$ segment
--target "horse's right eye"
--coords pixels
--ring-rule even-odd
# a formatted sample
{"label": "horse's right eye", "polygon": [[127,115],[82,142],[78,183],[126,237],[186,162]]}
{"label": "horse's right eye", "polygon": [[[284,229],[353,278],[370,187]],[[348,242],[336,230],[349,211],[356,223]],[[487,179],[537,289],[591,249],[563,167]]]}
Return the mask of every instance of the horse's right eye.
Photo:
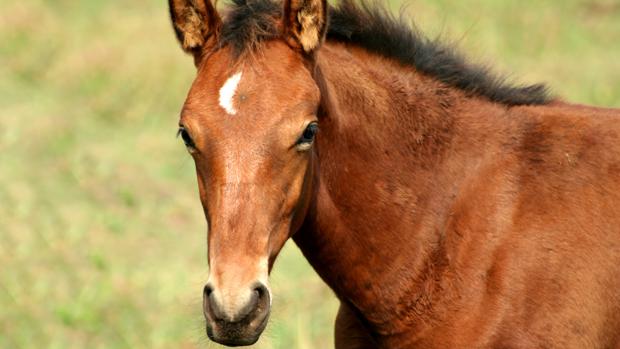
{"label": "horse's right eye", "polygon": [[181,137],[186,147],[191,150],[195,148],[195,144],[191,137],[187,131],[183,126],[181,126],[178,131],[177,136]]}

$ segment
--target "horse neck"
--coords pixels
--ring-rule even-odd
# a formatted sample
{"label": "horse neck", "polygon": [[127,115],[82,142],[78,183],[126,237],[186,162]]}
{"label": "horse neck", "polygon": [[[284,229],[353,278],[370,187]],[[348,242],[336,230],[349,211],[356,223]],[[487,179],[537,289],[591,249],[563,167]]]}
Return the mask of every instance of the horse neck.
{"label": "horse neck", "polygon": [[395,309],[421,308],[420,318],[424,317],[429,292],[448,285],[438,285],[440,275],[448,265],[447,253],[442,234],[454,198],[468,166],[473,166],[482,153],[470,146],[470,152],[455,150],[465,139],[475,145],[493,132],[471,131],[466,124],[472,110],[484,115],[500,111],[500,107],[480,100],[468,99],[464,94],[417,73],[414,68],[402,66],[359,49],[328,43],[320,51],[317,60],[325,103],[321,124],[321,133],[317,140],[315,194],[305,223],[294,239],[308,260],[339,297],[359,311],[364,319],[380,333],[388,334],[401,328],[411,328],[411,315],[394,313]]}

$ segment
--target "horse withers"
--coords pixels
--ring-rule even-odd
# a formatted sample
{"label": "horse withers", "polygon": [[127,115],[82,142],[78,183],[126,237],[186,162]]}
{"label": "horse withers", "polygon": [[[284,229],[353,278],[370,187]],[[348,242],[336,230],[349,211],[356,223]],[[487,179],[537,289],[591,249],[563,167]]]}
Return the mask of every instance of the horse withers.
{"label": "horse withers", "polygon": [[323,0],[233,0],[222,17],[211,2],[204,0],[169,0],[173,25],[183,50],[193,55],[198,72],[181,113],[179,132],[196,164],[200,197],[208,223],[209,278],[204,290],[204,312],[209,338],[226,345],[249,345],[256,341],[267,324],[271,303],[268,275],[283,244],[291,237],[323,280],[331,287],[341,303],[335,326],[336,348],[620,348],[620,111],[573,105],[549,97],[543,85],[512,87],[480,66],[467,63],[451,47],[429,40],[376,4],[342,0],[333,8]]}

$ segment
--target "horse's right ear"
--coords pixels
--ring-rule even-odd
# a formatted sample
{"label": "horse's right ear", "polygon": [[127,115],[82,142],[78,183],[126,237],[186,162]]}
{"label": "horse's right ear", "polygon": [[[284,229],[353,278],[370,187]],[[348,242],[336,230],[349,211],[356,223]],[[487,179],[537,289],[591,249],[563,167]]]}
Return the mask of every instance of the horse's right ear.
{"label": "horse's right ear", "polygon": [[169,6],[172,23],[178,39],[184,51],[193,54],[197,63],[204,48],[214,43],[222,24],[221,18],[217,12],[214,4],[209,0],[169,0]]}

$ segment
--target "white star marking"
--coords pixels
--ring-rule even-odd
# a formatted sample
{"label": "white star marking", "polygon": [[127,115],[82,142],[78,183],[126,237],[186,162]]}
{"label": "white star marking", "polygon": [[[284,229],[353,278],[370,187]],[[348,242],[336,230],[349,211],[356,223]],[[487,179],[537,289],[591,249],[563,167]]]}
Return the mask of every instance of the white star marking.
{"label": "white star marking", "polygon": [[236,93],[237,88],[242,76],[242,72],[238,72],[229,78],[224,84],[221,88],[219,92],[219,104],[227,113],[231,115],[236,115],[237,111],[234,105],[234,97]]}

